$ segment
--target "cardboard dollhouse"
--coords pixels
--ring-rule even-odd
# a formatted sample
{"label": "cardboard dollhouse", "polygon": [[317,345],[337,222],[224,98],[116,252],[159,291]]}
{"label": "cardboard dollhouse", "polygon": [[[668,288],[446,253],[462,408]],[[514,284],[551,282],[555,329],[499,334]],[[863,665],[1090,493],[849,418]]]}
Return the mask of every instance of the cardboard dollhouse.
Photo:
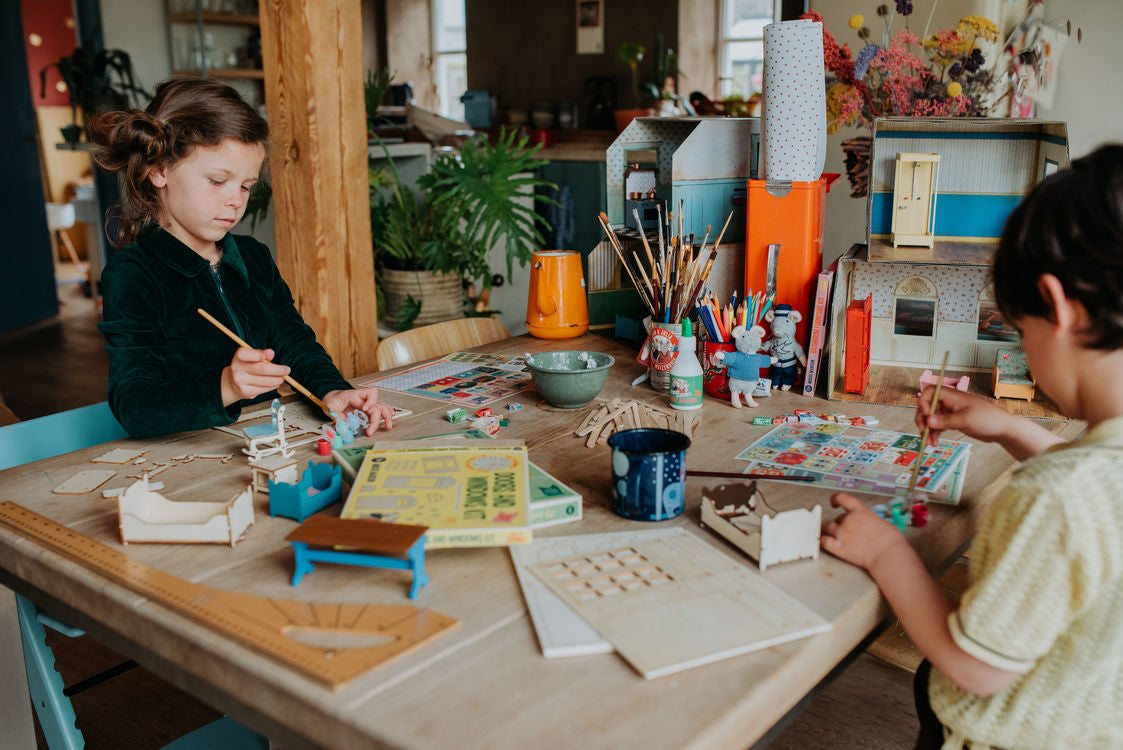
{"label": "cardboard dollhouse", "polygon": [[[999,350],[1020,349],[1018,332],[1004,320],[995,303],[989,265],[1007,216],[1032,187],[1054,171],[1069,165],[1066,124],[1029,120],[886,118],[876,120],[871,155],[867,245],[854,245],[840,260],[831,304],[830,351],[828,378],[830,399],[842,398],[848,308],[851,302],[871,297],[869,362],[875,374],[879,365],[938,368],[946,350],[949,370],[993,371]],[[930,197],[932,247],[893,245],[894,196],[899,154],[939,154],[939,187]]]}
{"label": "cardboard dollhouse", "polygon": [[[747,179],[755,177],[760,129],[760,118],[637,118],[620,134],[606,152],[607,215],[626,252],[644,253],[639,235],[627,227],[628,205],[629,165],[637,163],[654,171],[656,201],[665,202],[677,213],[680,198],[683,202],[686,234],[693,233],[695,246],[700,245],[709,225],[711,246],[730,213],[734,213],[709,278],[709,287],[725,298],[743,283],[744,265],[745,201]],[[590,329],[613,327],[617,314],[641,319],[645,309],[609,243],[604,239],[588,254],[588,294]],[[649,242],[656,244],[656,229],[647,230]]]}

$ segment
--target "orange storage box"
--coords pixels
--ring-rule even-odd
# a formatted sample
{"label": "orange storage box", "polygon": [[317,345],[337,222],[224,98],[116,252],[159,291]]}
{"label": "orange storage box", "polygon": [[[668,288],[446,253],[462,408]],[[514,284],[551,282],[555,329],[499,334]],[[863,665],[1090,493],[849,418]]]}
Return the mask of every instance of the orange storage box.
{"label": "orange storage box", "polygon": [[767,180],[748,180],[745,276],[745,294],[766,290],[768,250],[770,244],[780,245],[776,271],[776,299],[771,309],[778,304],[788,304],[801,313],[802,319],[797,325],[796,339],[806,351],[808,347],[808,333],[811,322],[811,301],[817,277],[822,269],[825,196],[838,174],[825,174],[819,180],[812,182],[792,182],[790,191],[775,195],[768,191]]}

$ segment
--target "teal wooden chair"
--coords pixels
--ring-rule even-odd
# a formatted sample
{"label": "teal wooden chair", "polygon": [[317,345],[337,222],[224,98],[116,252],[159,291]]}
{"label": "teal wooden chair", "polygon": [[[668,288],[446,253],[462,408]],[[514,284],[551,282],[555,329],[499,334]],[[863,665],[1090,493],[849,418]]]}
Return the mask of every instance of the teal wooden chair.
{"label": "teal wooden chair", "polygon": [[[17,594],[16,599],[29,690],[41,728],[50,750],[78,750],[84,747],[84,738],[75,725],[76,719],[69,696],[100,683],[134,666],[136,662],[126,662],[67,689],[54,666],[54,655],[46,640],[46,626],[70,637],[82,636],[85,632],[65,624],[39,609],[35,603]],[[127,437],[127,434],[112,414],[106,402],[17,423],[0,428],[0,470]],[[235,750],[268,750],[268,740],[225,716],[165,746],[165,750],[202,750],[207,747]]]}

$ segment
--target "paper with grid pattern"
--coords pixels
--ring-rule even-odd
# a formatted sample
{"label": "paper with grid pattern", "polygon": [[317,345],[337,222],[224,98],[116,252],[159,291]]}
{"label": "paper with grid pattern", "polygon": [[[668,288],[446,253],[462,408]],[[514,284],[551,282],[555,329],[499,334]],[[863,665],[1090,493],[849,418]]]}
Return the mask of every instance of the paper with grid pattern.
{"label": "paper with grid pattern", "polygon": [[[812,476],[818,485],[849,491],[891,496],[902,494],[907,487],[920,444],[920,436],[831,422],[814,423],[788,423],[774,428],[739,454],[736,458],[750,462],[745,473],[791,476]],[[969,456],[970,444],[941,439],[935,448],[929,447],[925,452],[916,488],[928,494],[931,500],[955,504],[959,501]]]}
{"label": "paper with grid pattern", "polygon": [[465,352],[456,352],[436,361],[413,368],[397,374],[361,383],[360,386],[375,386],[379,388],[472,407],[480,407],[534,387],[522,356]]}

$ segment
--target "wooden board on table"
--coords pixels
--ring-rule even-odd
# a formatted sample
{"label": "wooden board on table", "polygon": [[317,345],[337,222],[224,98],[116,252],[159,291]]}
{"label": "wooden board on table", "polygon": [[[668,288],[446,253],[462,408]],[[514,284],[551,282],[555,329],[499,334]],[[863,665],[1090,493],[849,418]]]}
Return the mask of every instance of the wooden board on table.
{"label": "wooden board on table", "polygon": [[[557,558],[559,553],[558,538],[537,539],[528,545],[511,546],[510,553],[529,613],[544,657],[551,658],[610,653],[614,650],[612,644],[532,573],[529,566]],[[563,545],[565,550],[581,549],[581,542],[570,542],[575,537],[563,537],[567,540]],[[596,535],[597,539],[590,543],[595,546],[603,545],[602,537],[615,535]]]}
{"label": "wooden board on table", "polygon": [[552,538],[554,556],[545,554],[529,569],[556,595],[610,641],[618,652],[648,680],[744,653],[759,650],[829,630],[829,622],[743,564],[730,558],[682,528],[662,530]]}

